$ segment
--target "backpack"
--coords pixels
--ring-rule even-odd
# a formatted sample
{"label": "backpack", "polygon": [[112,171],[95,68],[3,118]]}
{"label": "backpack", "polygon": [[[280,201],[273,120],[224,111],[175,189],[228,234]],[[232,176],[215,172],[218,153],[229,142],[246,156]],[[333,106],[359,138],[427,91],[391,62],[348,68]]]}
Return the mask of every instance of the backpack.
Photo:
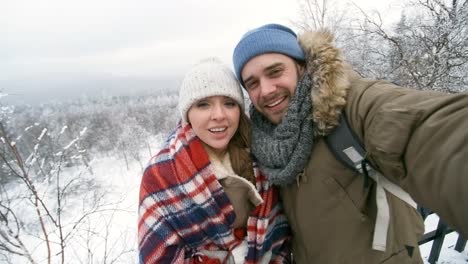
{"label": "backpack", "polygon": [[369,179],[370,175],[373,175],[378,172],[366,158],[367,153],[362,143],[349,126],[345,113],[343,111],[339,120],[339,124],[330,134],[325,137],[325,141],[328,147],[338,161],[340,161],[343,165],[359,174],[364,176],[364,184],[366,188],[369,186]]}
{"label": "backpack", "polygon": [[337,160],[341,162],[344,166],[356,172],[364,177],[364,187],[368,188],[370,184],[370,177],[376,182],[376,201],[378,210],[374,232],[373,249],[381,251],[385,251],[386,247],[386,242],[389,220],[389,208],[385,192],[388,191],[408,204],[417,210],[417,205],[408,193],[404,191],[401,187],[391,182],[387,179],[376,169],[372,165],[367,159],[367,153],[362,143],[349,126],[346,115],[343,111],[340,117],[339,124],[330,134],[325,137],[326,144]]}

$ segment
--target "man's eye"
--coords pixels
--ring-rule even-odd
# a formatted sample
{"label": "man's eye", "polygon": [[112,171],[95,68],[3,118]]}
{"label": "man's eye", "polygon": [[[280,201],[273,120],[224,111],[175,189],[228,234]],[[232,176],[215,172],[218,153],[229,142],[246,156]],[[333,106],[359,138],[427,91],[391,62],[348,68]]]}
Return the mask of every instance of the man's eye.
{"label": "man's eye", "polygon": [[256,81],[252,81],[245,84],[247,90],[251,90],[258,86],[258,82]]}
{"label": "man's eye", "polygon": [[276,69],[272,69],[269,73],[270,76],[276,77],[282,73],[283,69],[279,68],[274,68]]}

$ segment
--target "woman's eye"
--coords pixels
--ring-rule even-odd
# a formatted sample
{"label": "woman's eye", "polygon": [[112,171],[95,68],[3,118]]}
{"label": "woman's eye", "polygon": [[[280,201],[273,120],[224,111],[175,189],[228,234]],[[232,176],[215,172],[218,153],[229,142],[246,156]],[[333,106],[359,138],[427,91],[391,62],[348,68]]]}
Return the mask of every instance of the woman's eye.
{"label": "woman's eye", "polygon": [[209,104],[207,102],[201,101],[202,102],[198,102],[196,105],[196,107],[201,108],[207,107]]}
{"label": "woman's eye", "polygon": [[232,101],[229,101],[225,102],[225,105],[229,107],[233,107],[237,105],[236,102]]}

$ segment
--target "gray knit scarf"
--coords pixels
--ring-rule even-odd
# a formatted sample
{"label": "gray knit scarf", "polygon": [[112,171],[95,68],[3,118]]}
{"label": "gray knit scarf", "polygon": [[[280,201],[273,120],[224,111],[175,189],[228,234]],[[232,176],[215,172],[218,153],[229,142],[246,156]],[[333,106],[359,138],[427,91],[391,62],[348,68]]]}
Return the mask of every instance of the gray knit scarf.
{"label": "gray knit scarf", "polygon": [[310,157],[313,143],[313,122],[310,117],[312,106],[310,94],[311,84],[311,79],[307,73],[305,77],[299,82],[295,92],[289,104],[287,111],[280,124],[274,125],[260,113],[251,104],[250,111],[250,115],[252,122],[252,152],[259,162],[262,168],[273,184],[283,186],[292,183],[300,172],[305,168],[306,164]]}

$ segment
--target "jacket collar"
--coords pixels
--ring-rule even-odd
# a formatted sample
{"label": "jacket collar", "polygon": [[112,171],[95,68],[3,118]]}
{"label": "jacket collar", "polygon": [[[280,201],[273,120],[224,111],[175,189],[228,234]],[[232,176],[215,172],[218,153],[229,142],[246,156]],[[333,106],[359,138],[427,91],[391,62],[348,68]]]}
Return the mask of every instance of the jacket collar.
{"label": "jacket collar", "polygon": [[312,79],[311,95],[313,108],[312,113],[312,118],[315,124],[315,129],[314,133],[318,135],[326,135],[330,133],[332,129],[338,125],[340,115],[346,103],[346,99],[350,84],[349,77],[347,73],[347,65],[344,63],[341,52],[333,43],[333,35],[327,31],[308,31],[299,35],[299,42],[305,53],[306,61],[305,74],[311,75]]}

